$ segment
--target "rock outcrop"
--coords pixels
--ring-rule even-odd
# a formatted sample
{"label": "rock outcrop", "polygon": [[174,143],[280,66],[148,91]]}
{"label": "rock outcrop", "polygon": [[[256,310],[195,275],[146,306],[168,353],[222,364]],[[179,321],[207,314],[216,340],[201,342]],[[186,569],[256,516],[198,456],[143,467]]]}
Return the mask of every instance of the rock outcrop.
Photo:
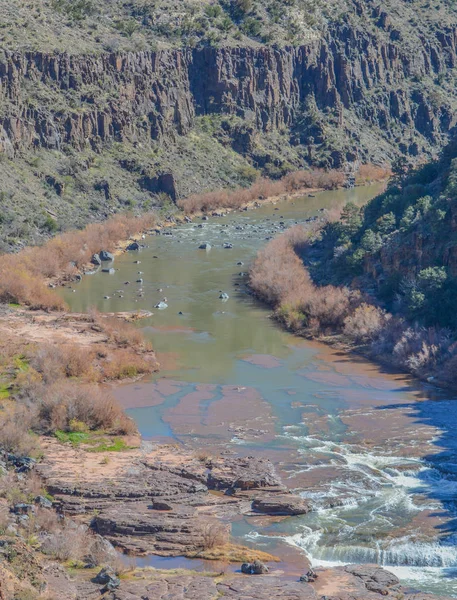
{"label": "rock outcrop", "polygon": [[[174,556],[194,554],[205,546],[205,539],[215,527],[214,534],[220,533],[219,517],[224,519],[239,514],[251,514],[251,500],[278,494],[283,500],[282,506],[289,510],[288,514],[299,514],[290,511],[295,507],[302,506],[302,499],[286,492],[270,461],[256,457],[238,458],[217,458],[201,461],[178,449],[167,446],[156,447],[148,453],[139,449],[111,455],[108,464],[100,464],[100,458],[89,452],[64,446],[52,440],[46,440],[46,459],[37,467],[61,511],[69,515],[77,515],[91,525],[94,530],[125,551],[134,554],[153,554]],[[266,498],[262,513],[273,515],[278,514],[278,503],[270,505]],[[213,493],[213,489],[224,493]]]}
{"label": "rock outcrop", "polygon": [[[323,132],[317,122],[305,127],[301,118],[313,112],[305,106],[311,99],[317,110],[332,110],[341,128],[354,133],[351,149],[340,157],[335,149],[334,162],[355,158],[358,150],[367,157],[375,150],[367,145],[368,137],[378,137],[386,147],[398,146],[398,133],[406,133],[401,150],[416,156],[425,146],[438,146],[455,125],[455,112],[450,100],[414,83],[424,77],[435,77],[456,65],[457,26],[451,25],[415,41],[414,51],[380,27],[373,32],[363,27],[363,21],[371,18],[370,7],[360,4],[360,23],[331,24],[325,35],[299,47],[239,47],[203,48],[119,54],[82,55],[5,52],[0,62],[0,97],[6,109],[0,120],[0,149],[11,155],[37,146],[57,150],[68,144],[79,150],[89,147],[100,152],[105,143],[129,141],[138,144],[175,139],[188,133],[194,125],[195,116],[214,114],[238,116],[247,126],[234,135],[236,150],[249,155],[256,131],[269,132],[299,126],[295,135],[299,143],[320,143]],[[145,186],[170,193],[170,174],[159,174],[154,180],[143,174]],[[31,86],[49,91],[49,98],[42,94],[40,107],[29,100]],[[56,98],[62,98],[64,108],[55,109]],[[73,98],[73,108],[64,100],[67,94]],[[358,131],[356,121],[363,124],[363,131]],[[178,193],[173,181],[171,195]]]}

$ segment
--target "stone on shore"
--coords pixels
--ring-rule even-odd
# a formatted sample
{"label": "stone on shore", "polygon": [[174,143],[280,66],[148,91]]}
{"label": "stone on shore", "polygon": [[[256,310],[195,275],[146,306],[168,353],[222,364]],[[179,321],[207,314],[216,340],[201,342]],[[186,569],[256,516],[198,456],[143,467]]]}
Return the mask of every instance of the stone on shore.
{"label": "stone on shore", "polygon": [[110,252],[103,250],[102,250],[99,255],[100,260],[105,262],[114,260],[114,255]]}

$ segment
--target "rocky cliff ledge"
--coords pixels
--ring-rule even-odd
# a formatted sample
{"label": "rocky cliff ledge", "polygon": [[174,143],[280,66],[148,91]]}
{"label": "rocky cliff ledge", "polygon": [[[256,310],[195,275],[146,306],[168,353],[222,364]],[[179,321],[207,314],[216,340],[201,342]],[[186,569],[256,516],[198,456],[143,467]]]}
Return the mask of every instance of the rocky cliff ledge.
{"label": "rocky cliff ledge", "polygon": [[[248,130],[266,133],[288,128],[296,144],[322,143],[323,132],[319,119],[318,111],[330,111],[335,127],[353,135],[344,154],[332,154],[332,161],[337,167],[346,159],[372,159],[377,152],[367,141],[378,137],[387,155],[393,156],[399,133],[404,137],[399,150],[415,154],[441,144],[455,125],[455,110],[450,97],[433,95],[433,86],[417,85],[423,77],[435,77],[456,65],[457,28],[438,32],[433,43],[425,42],[413,55],[394,41],[387,41],[368,32],[340,26],[323,38],[299,47],[219,48],[79,56],[6,52],[0,63],[2,114],[1,121],[1,150],[9,155],[35,147],[60,150],[68,144],[80,150],[88,146],[97,152],[108,142],[129,142],[139,144],[169,141],[189,133],[199,115],[235,116],[243,121]],[[252,152],[252,139],[243,140],[239,135],[235,142],[244,153]]]}
{"label": "rocky cliff ledge", "polygon": [[[90,52],[81,44],[84,53],[63,52],[57,43],[55,51],[26,51],[22,44],[6,43],[0,57],[0,175],[1,245],[5,250],[17,247],[23,240],[34,242],[60,228],[79,226],[123,209],[145,210],[202,190],[249,184],[260,174],[275,178],[308,165],[339,168],[355,162],[385,163],[404,153],[412,160],[436,152],[454,134],[457,109],[455,78],[457,21],[453,8],[443,4],[430,11],[415,4],[390,0],[381,7],[375,2],[353,0],[339,10],[336,4],[312,34],[288,44],[283,38],[269,45],[251,39],[193,47],[168,48],[115,52],[99,47]],[[87,42],[89,26],[84,19],[73,24]]]}

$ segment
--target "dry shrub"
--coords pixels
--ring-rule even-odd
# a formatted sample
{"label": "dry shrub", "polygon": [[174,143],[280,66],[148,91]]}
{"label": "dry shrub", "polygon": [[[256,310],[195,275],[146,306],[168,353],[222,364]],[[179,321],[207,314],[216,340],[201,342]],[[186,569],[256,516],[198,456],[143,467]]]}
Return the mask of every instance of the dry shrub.
{"label": "dry shrub", "polygon": [[154,360],[146,358],[133,350],[127,349],[120,349],[110,352],[107,360],[103,362],[102,370],[104,378],[111,380],[116,379],[121,379],[137,377],[138,375],[150,373],[156,370],[157,364]]}
{"label": "dry shrub", "polygon": [[80,231],[72,231],[58,236],[39,247],[27,248],[17,254],[0,256],[0,302],[25,304],[33,309],[61,310],[67,307],[60,296],[46,286],[45,279],[59,275],[67,277],[73,276],[79,269],[89,262],[92,255],[102,250],[113,250],[119,241],[129,239],[133,234],[151,227],[157,222],[154,214],[147,214],[141,217],[126,215],[117,215],[103,223],[92,224]]}
{"label": "dry shrub", "polygon": [[2,505],[4,504],[0,505],[0,535],[4,534],[7,528],[10,523],[10,514],[8,505]]}
{"label": "dry shrub", "polygon": [[178,201],[178,206],[188,214],[193,214],[197,212],[207,212],[223,208],[229,208],[233,209],[240,208],[252,201],[275,197],[281,194],[316,188],[323,189],[335,189],[344,183],[344,174],[334,170],[327,171],[319,170],[312,171],[298,171],[287,175],[280,180],[272,180],[264,178],[259,178],[248,188],[239,188],[232,190],[217,190],[194,195]]}
{"label": "dry shrub", "polygon": [[354,313],[348,316],[344,322],[344,333],[353,340],[359,343],[361,342],[365,343],[371,341],[377,337],[382,329],[385,327],[386,323],[390,316],[384,311],[377,307],[363,302],[360,306],[355,309]]}
{"label": "dry shrub", "polygon": [[107,336],[107,341],[111,342],[119,346],[134,348],[145,350],[151,350],[151,344],[145,338],[142,331],[132,324],[125,321],[120,318],[104,316],[95,309],[91,309],[89,313],[95,325],[99,327],[103,333]]}
{"label": "dry shrub", "polygon": [[27,409],[22,406],[17,406],[12,413],[4,416],[0,423],[0,448],[15,455],[24,456],[36,456],[39,452],[39,443],[37,437],[30,433],[35,415],[34,409]]}
{"label": "dry shrub", "polygon": [[59,295],[47,288],[41,277],[30,272],[22,262],[22,257],[20,253],[16,255],[4,255],[0,257],[0,302],[7,303],[16,303],[28,305],[33,309],[54,310],[60,310],[64,309],[66,305]]}
{"label": "dry shrub", "polygon": [[57,515],[53,510],[41,509],[35,519],[35,527],[41,534],[41,551],[61,561],[84,561],[91,565],[99,566],[116,562],[117,556],[111,544],[85,526]]}
{"label": "dry shrub", "polygon": [[297,253],[308,241],[313,232],[299,225],[290,229],[270,242],[257,256],[250,271],[250,285],[258,297],[275,307],[277,317],[291,329],[296,330],[306,326],[309,332],[316,334],[330,330],[341,330],[346,318],[359,302],[359,294],[348,289],[331,286],[319,287],[314,284]]}
{"label": "dry shrub", "polygon": [[33,368],[41,375],[44,383],[52,383],[66,377],[74,377],[79,378],[83,377],[87,380],[94,380],[96,376],[93,363],[94,359],[94,354],[90,349],[71,345],[62,345],[42,344],[32,355],[30,363]]}
{"label": "dry shrub", "polygon": [[83,559],[87,552],[92,540],[92,535],[86,526],[77,524],[66,519],[63,523],[43,537],[41,548],[42,552],[60,561],[79,560]]}
{"label": "dry shrub", "polygon": [[399,364],[416,375],[421,376],[426,375],[432,371],[442,362],[447,360],[452,354],[451,340],[450,331],[443,329],[439,329],[434,327],[426,328],[416,326],[405,328],[401,333],[393,348],[392,355],[397,364]]}
{"label": "dry shrub", "polygon": [[310,278],[302,263],[293,248],[297,242],[304,243],[311,234],[299,225],[288,230],[282,235],[277,237],[266,245],[264,249],[260,251],[255,260],[250,271],[250,285],[257,295],[264,301],[277,307],[283,302],[294,304],[301,298],[302,291],[310,286]]}
{"label": "dry shrub", "polygon": [[201,537],[201,542],[203,550],[211,550],[228,544],[230,539],[230,531],[228,526],[216,521],[212,522],[207,522],[202,524],[199,532]]}
{"label": "dry shrub", "polygon": [[57,430],[72,431],[71,423],[78,422],[84,423],[91,430],[103,430],[113,433],[129,435],[137,432],[133,421],[126,415],[117,401],[106,391],[94,385],[76,385],[70,382],[60,381],[43,389],[43,393],[37,404],[37,427],[47,432],[53,432]]}
{"label": "dry shrub", "polygon": [[386,165],[376,165],[369,163],[360,166],[356,178],[356,182],[359,184],[365,184],[369,182],[377,181],[381,181],[386,179],[392,175],[391,169]]}
{"label": "dry shrub", "polygon": [[63,518],[55,510],[46,508],[37,508],[34,519],[35,528],[38,532],[51,533],[57,533],[61,531],[63,523]]}

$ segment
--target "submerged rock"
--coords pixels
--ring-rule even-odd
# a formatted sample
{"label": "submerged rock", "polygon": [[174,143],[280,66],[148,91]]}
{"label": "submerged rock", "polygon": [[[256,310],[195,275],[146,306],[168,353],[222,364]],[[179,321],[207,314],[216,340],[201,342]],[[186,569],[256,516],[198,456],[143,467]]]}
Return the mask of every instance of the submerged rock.
{"label": "submerged rock", "polygon": [[299,496],[295,496],[291,494],[272,494],[270,495],[264,495],[259,498],[255,498],[252,503],[252,509],[257,512],[272,515],[298,515],[307,514],[311,509],[308,503]]}
{"label": "submerged rock", "polygon": [[128,251],[136,251],[140,249],[140,244],[139,246],[138,242],[135,241],[128,245],[126,249]]}

